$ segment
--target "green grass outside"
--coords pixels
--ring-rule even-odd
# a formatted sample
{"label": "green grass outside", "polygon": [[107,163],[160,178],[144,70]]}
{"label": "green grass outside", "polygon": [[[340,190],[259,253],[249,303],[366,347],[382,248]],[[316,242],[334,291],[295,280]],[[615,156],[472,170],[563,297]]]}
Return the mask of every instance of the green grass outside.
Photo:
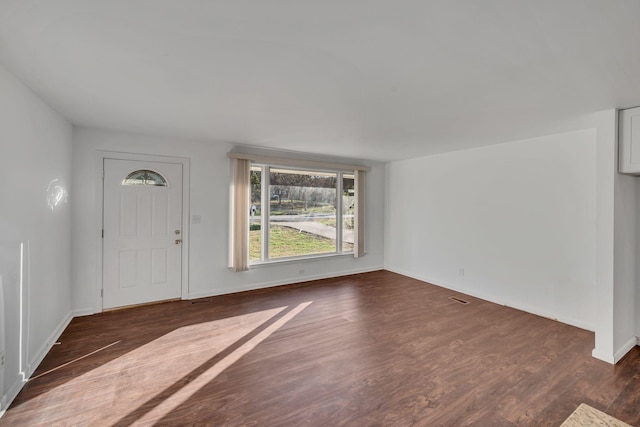
{"label": "green grass outside", "polygon": [[[270,237],[270,258],[277,258],[304,255],[326,253],[332,253],[336,251],[336,246],[335,241],[327,238],[299,231],[288,227],[278,226],[272,226]],[[249,255],[251,260],[259,260],[261,243],[260,240],[261,234],[261,230],[254,230],[250,232]]]}

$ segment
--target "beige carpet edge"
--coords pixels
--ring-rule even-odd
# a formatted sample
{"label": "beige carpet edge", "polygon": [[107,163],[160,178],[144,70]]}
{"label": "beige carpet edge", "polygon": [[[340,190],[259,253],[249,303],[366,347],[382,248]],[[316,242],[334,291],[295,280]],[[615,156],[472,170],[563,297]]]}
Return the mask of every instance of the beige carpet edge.
{"label": "beige carpet edge", "polygon": [[592,407],[582,402],[575,411],[562,423],[560,427],[621,427],[632,427],[632,426]]}

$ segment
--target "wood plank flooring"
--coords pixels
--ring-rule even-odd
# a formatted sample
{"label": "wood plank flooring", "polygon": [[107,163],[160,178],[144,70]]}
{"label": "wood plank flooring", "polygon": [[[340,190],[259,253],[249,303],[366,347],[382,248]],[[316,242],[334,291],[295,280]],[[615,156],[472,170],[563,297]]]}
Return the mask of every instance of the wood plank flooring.
{"label": "wood plank flooring", "polygon": [[[123,426],[136,425],[301,426],[559,426],[582,402],[633,425],[640,425],[640,347],[636,347],[615,367],[591,357],[595,336],[590,332],[457,293],[386,271],[376,272],[198,300],[164,303],[74,319],[2,419],[0,426]],[[471,302],[465,306],[447,298],[454,295]]]}

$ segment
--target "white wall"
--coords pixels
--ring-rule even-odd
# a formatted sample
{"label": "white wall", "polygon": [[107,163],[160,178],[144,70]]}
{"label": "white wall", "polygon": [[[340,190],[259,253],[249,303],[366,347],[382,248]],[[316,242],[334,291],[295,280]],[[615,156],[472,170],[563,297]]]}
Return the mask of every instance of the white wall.
{"label": "white wall", "polygon": [[[637,310],[636,299],[636,246],[638,241],[636,233],[637,213],[637,206],[636,193],[637,181],[636,177],[617,173],[618,167],[618,162],[614,162],[615,167],[613,192],[614,196],[614,254],[613,307],[613,340],[614,362],[620,360],[637,342],[636,335],[636,316]],[[604,133],[604,139],[610,140],[598,142],[610,144],[613,139],[613,146],[618,149],[618,113],[614,110],[599,113],[600,117],[598,131]],[[619,152],[614,150],[617,161]]]}
{"label": "white wall", "polygon": [[[23,385],[23,380],[31,374],[70,319],[70,205],[62,203],[52,210],[47,204],[47,189],[51,181],[58,180],[55,184],[70,187],[72,127],[19,81],[0,66],[0,194],[0,268],[5,294],[5,306],[0,308],[5,319],[6,331],[6,364],[2,405],[4,411],[7,402],[12,400]],[[22,356],[20,354],[20,279],[21,275],[24,296]],[[70,189],[70,201],[75,193]],[[21,252],[23,261],[21,270]]]}
{"label": "white wall", "polygon": [[592,353],[594,357],[604,360],[610,363],[614,363],[614,279],[615,270],[614,259],[615,235],[615,187],[617,171],[617,119],[615,110],[598,112],[594,116],[594,124],[597,134],[597,172],[596,195],[597,200],[596,219],[597,246],[596,251],[596,293],[597,309],[594,315],[596,325],[595,332],[595,346]]}
{"label": "white wall", "polygon": [[486,299],[518,308],[591,330],[595,329],[594,312],[596,308],[596,130],[589,129],[527,140],[391,163],[386,166],[385,268]]}
{"label": "white wall", "polygon": [[632,348],[636,345],[636,244],[637,239],[636,232],[637,213],[636,204],[636,178],[632,176],[616,174],[615,185],[614,262],[614,305],[613,316],[614,331],[613,344],[615,361],[619,360]]}
{"label": "white wall", "polygon": [[[640,266],[640,215],[636,215],[636,244],[635,249],[636,259],[635,263],[636,267],[635,274],[636,272],[635,283],[635,310],[636,314],[635,319],[635,337],[640,340],[640,268],[637,267]],[[639,178],[635,178],[636,182],[636,213],[640,212],[640,185]],[[640,346],[640,341],[636,342]]]}
{"label": "white wall", "polygon": [[367,208],[366,227],[368,240],[366,244],[368,255],[358,259],[348,256],[285,263],[251,269],[247,272],[233,273],[227,269],[229,161],[226,155],[234,146],[226,143],[197,142],[77,128],[73,138],[73,178],[77,186],[74,190],[72,244],[73,306],[77,315],[100,311],[101,278],[100,273],[100,165],[96,152],[102,150],[190,158],[191,184],[189,213],[201,215],[202,223],[190,225],[189,252],[189,298],[220,294],[311,279],[379,269],[383,267],[383,243],[384,165],[371,162],[372,170],[368,173],[366,198]]}
{"label": "white wall", "polygon": [[617,173],[618,155],[617,148],[618,126],[618,115],[615,109],[598,112],[592,115],[592,123],[597,132],[597,213],[596,217],[597,241],[597,277],[595,323],[595,345],[593,356],[611,363],[619,361],[635,344],[636,290],[636,269],[635,264],[636,240],[635,235],[636,221],[636,178]]}

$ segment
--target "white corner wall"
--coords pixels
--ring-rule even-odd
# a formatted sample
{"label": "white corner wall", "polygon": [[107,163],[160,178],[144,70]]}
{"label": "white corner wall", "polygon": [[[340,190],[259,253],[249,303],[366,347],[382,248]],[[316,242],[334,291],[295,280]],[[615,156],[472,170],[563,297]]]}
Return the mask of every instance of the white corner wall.
{"label": "white corner wall", "polygon": [[617,363],[636,343],[635,333],[636,303],[636,220],[636,178],[617,173],[618,157],[617,143],[618,133],[618,115],[615,109],[598,112],[592,115],[593,124],[597,132],[597,264],[596,310],[593,315],[596,324],[593,356],[610,363]]}
{"label": "white corner wall", "polygon": [[347,256],[284,263],[251,269],[247,272],[233,273],[227,269],[228,227],[229,161],[226,155],[234,146],[228,143],[198,142],[80,128],[75,128],[73,139],[73,179],[76,184],[73,209],[72,256],[73,309],[76,314],[89,314],[101,311],[101,241],[100,237],[101,173],[98,151],[112,151],[188,158],[190,162],[190,205],[187,210],[192,215],[201,215],[202,223],[190,225],[188,246],[190,256],[189,267],[188,299],[240,291],[319,278],[381,269],[383,265],[383,250],[384,164],[370,162],[371,172],[367,174],[366,213],[367,256],[357,259]]}
{"label": "white corner wall", "polygon": [[636,184],[635,188],[636,192],[636,241],[635,252],[636,257],[635,262],[635,293],[635,333],[637,345],[640,345],[640,268],[636,267],[640,265],[640,217],[637,213],[640,213],[640,178],[636,177],[635,180]]}
{"label": "white corner wall", "polygon": [[4,378],[4,390],[0,390],[0,414],[15,396],[71,319],[70,300],[70,206],[63,201],[52,209],[48,206],[47,189],[57,186],[66,187],[71,201],[75,197],[71,182],[71,125],[0,65],[0,183],[0,198],[2,205],[0,212],[0,272],[4,289],[4,307],[0,307],[0,315],[4,316],[6,331],[6,362]]}
{"label": "white corner wall", "polygon": [[637,238],[636,231],[637,214],[636,187],[637,179],[633,176],[617,174],[615,182],[615,212],[614,235],[614,305],[613,316],[614,334],[613,338],[614,360],[618,361],[632,348],[636,345],[636,245]]}
{"label": "white corner wall", "polygon": [[386,173],[385,265],[387,269],[498,303],[504,304],[590,330],[595,330],[594,311],[596,307],[596,130],[588,129],[527,140],[390,163]]}

